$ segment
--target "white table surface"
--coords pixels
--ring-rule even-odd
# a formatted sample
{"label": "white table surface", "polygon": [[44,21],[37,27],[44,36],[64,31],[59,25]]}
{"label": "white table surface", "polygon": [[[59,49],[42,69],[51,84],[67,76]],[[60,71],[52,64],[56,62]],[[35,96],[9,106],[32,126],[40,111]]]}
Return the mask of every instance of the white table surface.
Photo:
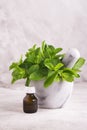
{"label": "white table surface", "polygon": [[25,94],[22,90],[6,88],[4,86],[4,88],[0,86],[0,130],[87,130],[87,83],[75,83],[73,93],[71,99],[65,107],[61,109],[38,109],[38,112],[33,114],[27,114],[23,112],[23,108],[22,104],[23,98],[25,95]]}

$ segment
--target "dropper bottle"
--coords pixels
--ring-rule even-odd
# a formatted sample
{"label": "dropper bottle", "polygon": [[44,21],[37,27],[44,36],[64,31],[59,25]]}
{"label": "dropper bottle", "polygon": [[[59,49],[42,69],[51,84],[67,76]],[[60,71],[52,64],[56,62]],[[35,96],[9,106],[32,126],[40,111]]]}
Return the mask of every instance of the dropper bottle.
{"label": "dropper bottle", "polygon": [[26,95],[23,100],[23,111],[26,113],[33,113],[37,112],[38,108],[38,100],[36,96],[35,95],[35,87],[26,87]]}

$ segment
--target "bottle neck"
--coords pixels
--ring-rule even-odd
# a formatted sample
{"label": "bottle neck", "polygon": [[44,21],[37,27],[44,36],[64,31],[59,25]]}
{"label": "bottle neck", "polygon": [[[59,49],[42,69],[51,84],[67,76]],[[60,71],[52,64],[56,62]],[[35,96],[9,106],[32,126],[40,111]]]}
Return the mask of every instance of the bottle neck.
{"label": "bottle neck", "polygon": [[34,95],[34,93],[26,93],[26,95]]}
{"label": "bottle neck", "polygon": [[27,94],[31,95],[30,94],[32,95],[33,94],[35,93],[35,87],[26,87],[25,89]]}

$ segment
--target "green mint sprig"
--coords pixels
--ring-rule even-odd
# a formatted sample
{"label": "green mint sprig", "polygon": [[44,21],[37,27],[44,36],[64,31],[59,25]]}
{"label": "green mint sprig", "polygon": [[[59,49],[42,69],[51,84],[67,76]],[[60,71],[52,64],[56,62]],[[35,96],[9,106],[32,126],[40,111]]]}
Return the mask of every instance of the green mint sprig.
{"label": "green mint sprig", "polygon": [[44,86],[45,88],[49,87],[53,82],[65,81],[64,80],[69,82],[73,82],[75,78],[79,78],[80,77],[79,72],[80,72],[80,68],[84,65],[85,61],[85,59],[83,58],[79,58],[76,62],[72,68],[67,68],[63,62],[62,61],[65,55],[66,54],[60,54],[60,53],[62,50],[62,48],[56,48],[52,45],[47,45],[45,41],[43,41],[41,47],[37,47],[36,44],[26,52],[24,61],[21,56],[20,60],[18,62],[14,62],[10,65],[9,69],[12,70],[12,79],[11,83],[15,83],[16,81],[21,79],[25,79],[26,81],[25,85],[28,86],[29,86],[31,81],[35,81],[44,80]]}

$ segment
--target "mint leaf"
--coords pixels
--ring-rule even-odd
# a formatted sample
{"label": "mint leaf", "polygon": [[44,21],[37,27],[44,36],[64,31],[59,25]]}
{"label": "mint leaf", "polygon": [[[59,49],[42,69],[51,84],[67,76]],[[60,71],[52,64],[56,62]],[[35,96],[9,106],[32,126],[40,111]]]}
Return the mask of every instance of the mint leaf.
{"label": "mint leaf", "polygon": [[42,74],[38,71],[31,73],[29,77],[30,80],[37,80],[35,81],[43,79],[44,75],[43,77],[43,74]]}
{"label": "mint leaf", "polygon": [[39,67],[39,65],[35,64],[37,65],[33,65],[27,70],[29,74],[34,73],[32,72],[38,71]]}
{"label": "mint leaf", "polygon": [[54,69],[54,65],[52,64],[50,59],[46,59],[44,62],[44,64],[48,69],[53,70]]}
{"label": "mint leaf", "polygon": [[22,59],[22,55],[20,59],[18,62],[14,62],[9,66],[9,70],[14,69],[20,65],[21,63],[22,65],[23,60]]}
{"label": "mint leaf", "polygon": [[79,58],[75,64],[72,69],[77,70],[78,70],[82,67],[85,62],[85,59],[83,58]]}
{"label": "mint leaf", "polygon": [[60,48],[56,48],[55,50],[55,54],[58,53],[64,49]]}
{"label": "mint leaf", "polygon": [[25,77],[25,70],[18,67],[16,67],[12,73],[13,78],[12,79],[11,83],[13,83],[17,80],[21,79]]}
{"label": "mint leaf", "polygon": [[54,80],[55,82],[59,82],[61,80],[60,76],[57,75]]}
{"label": "mint leaf", "polygon": [[42,42],[41,51],[42,55],[44,55],[44,51],[46,46],[46,42],[44,41]]}
{"label": "mint leaf", "polygon": [[44,87],[46,88],[52,84],[55,79],[57,75],[57,72],[54,71],[50,76],[48,76],[44,83]]}
{"label": "mint leaf", "polygon": [[30,68],[33,64],[34,63],[29,62],[26,58],[23,62],[23,63],[20,64],[19,67],[22,68],[26,70]]}
{"label": "mint leaf", "polygon": [[13,69],[18,66],[18,64],[14,62],[9,66],[9,70]]}
{"label": "mint leaf", "polygon": [[61,74],[63,75],[62,76],[63,80],[67,80],[66,81],[70,82],[74,81],[74,76],[70,73],[65,72]]}
{"label": "mint leaf", "polygon": [[54,70],[58,70],[65,65],[62,63],[58,63],[54,68]]}
{"label": "mint leaf", "polygon": [[28,49],[28,53],[27,51],[26,56],[28,56],[29,52],[34,52],[36,48],[36,44],[34,44],[32,48]]}
{"label": "mint leaf", "polygon": [[77,78],[81,77],[80,76],[77,72],[76,70],[69,68],[64,68],[63,73],[68,73],[72,75]]}

